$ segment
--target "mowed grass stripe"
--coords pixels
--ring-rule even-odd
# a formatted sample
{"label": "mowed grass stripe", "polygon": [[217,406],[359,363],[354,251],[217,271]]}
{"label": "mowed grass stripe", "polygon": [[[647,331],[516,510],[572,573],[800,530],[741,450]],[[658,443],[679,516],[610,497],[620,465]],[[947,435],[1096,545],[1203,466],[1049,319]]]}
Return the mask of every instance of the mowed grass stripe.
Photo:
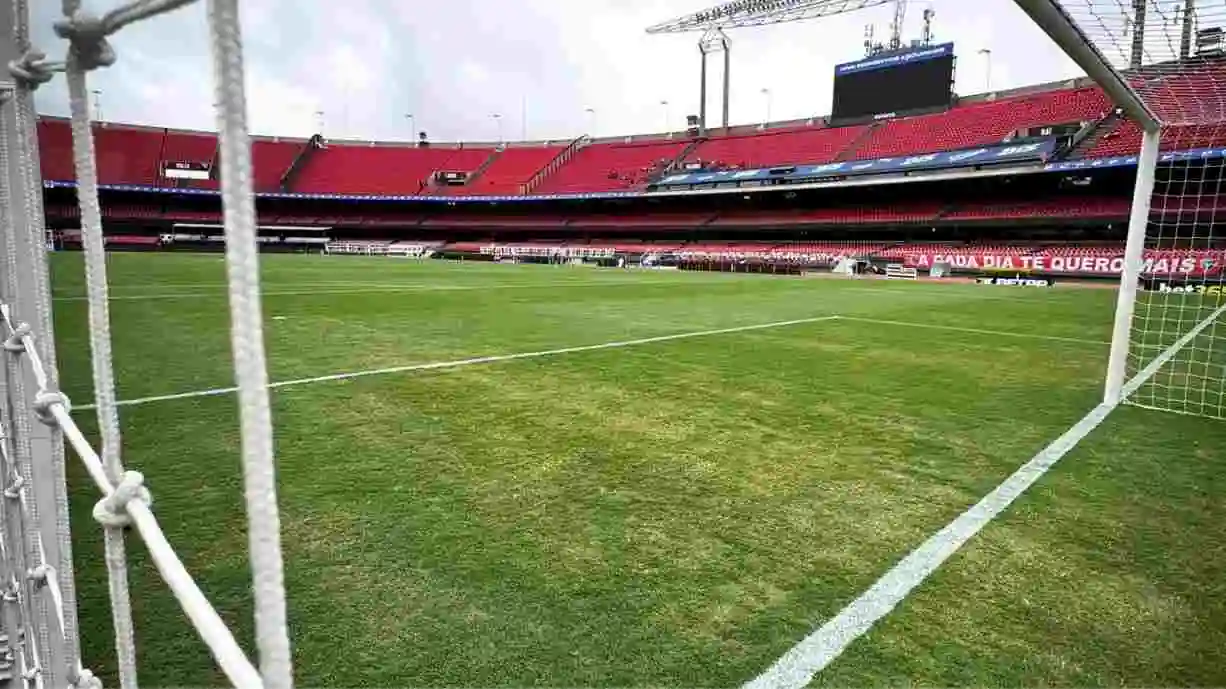
{"label": "mowed grass stripe", "polygon": [[[873,324],[835,322],[488,366],[361,379],[274,395],[293,634],[300,685],[733,685],[752,677],[867,586],[902,555],[990,489],[1094,402],[1101,384],[1102,353],[1084,344]],[[890,285],[728,276],[700,283],[590,288],[282,298],[268,331],[276,379],[490,353],[536,350],[812,316],[814,312],[1094,340],[1110,331],[1110,293]],[[240,639],[250,641],[250,607],[233,402],[217,398],[125,408],[125,457],[146,474],[173,542]],[[115,313],[121,388],[127,394],[226,385],[229,377],[223,301],[133,302]],[[143,678],[150,684],[213,685],[222,681],[137,548],[132,550]],[[553,279],[567,269],[268,256],[264,262],[266,285],[290,287],[294,282],[419,280],[474,285]],[[96,497],[73,467],[74,526],[88,664],[113,677],[100,539],[89,514]],[[112,258],[112,276],[122,283],[224,280],[218,259],[156,255]],[[57,311],[64,385],[88,385],[83,308],[65,303]],[[1098,627],[1058,641],[1072,650],[1111,642]],[[79,269],[77,256],[56,256],[57,277]],[[941,590],[936,602],[954,610],[965,590]],[[980,620],[959,619],[968,640]],[[927,655],[934,670],[953,662]],[[1144,665],[1145,645],[1131,647]],[[1164,460],[1183,459],[1172,445]]]}
{"label": "mowed grass stripe", "polygon": [[[474,365],[480,365],[652,344],[690,338],[732,334],[821,322],[842,321],[945,331],[995,337],[1032,339],[1068,343],[1105,345],[1110,343],[1092,340],[1025,333],[1015,333],[933,324],[829,315],[794,320],[667,335],[586,345],[581,345],[529,352],[474,357],[449,361],[423,363],[346,372],[271,382],[267,387],[276,389],[374,376],[423,371],[451,369]],[[228,394],[238,391],[233,386],[118,400],[117,405],[130,406]],[[81,411],[93,410],[95,405],[86,404],[75,407]]]}
{"label": "mowed grass stripe", "polygon": [[[751,675],[814,616],[830,615],[896,557],[1010,470],[995,453],[1006,430],[1036,443],[1064,420],[1056,416],[1019,423],[1013,412],[966,389],[930,403],[927,381],[964,363],[976,345],[952,339],[906,350],[885,346],[895,334],[822,327],[757,331],[733,338],[696,339],[547,360],[527,360],[513,368],[469,367],[445,374],[369,379],[275,397],[291,601],[302,683],[496,685],[731,684]],[[191,543],[193,572],[202,567],[206,590],[224,589],[227,619],[241,619],[247,584],[227,578],[242,562],[242,540],[230,537],[242,512],[226,517],[239,477],[223,472],[233,440],[231,403],[195,399],[189,415],[174,405],[128,409],[128,461],[147,474],[164,514],[184,515],[177,534]],[[977,368],[964,372],[976,390],[991,384],[1012,400],[1061,402],[1043,390],[1034,371],[1053,368],[1091,386],[1094,365],[1072,363],[1052,352],[1017,347],[997,357],[1009,369]],[[148,671],[148,682],[207,682],[207,665],[191,662],[190,631],[175,627],[169,602],[150,608],[143,645],[150,658],[171,660]],[[180,445],[196,435],[223,436],[199,448]],[[370,660],[340,668],[328,658],[356,656]],[[156,428],[163,423],[179,424],[168,444]],[[796,543],[817,544],[798,557]],[[866,369],[880,376],[866,386]]]}
{"label": "mowed grass stripe", "polygon": [[[440,362],[435,362],[331,374],[306,378],[271,382],[267,387],[274,389],[398,373],[452,369],[468,366],[556,356],[560,355],[637,346],[701,337],[748,332],[835,320],[839,316],[820,316],[810,318],[675,334],[538,351],[486,356]],[[226,387],[117,401],[119,406],[132,406],[157,402],[223,395],[238,391],[238,387]],[[81,405],[79,409],[92,409],[94,405]]]}

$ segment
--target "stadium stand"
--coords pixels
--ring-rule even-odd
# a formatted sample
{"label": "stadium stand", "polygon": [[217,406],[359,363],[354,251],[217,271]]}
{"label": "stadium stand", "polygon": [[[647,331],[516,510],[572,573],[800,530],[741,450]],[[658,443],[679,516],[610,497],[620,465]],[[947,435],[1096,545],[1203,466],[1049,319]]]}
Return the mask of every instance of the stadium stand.
{"label": "stadium stand", "polygon": [[615,214],[592,216],[581,216],[572,218],[566,223],[574,228],[697,228],[709,223],[715,215],[711,212],[679,213],[655,212],[657,213]]}
{"label": "stadium stand", "polygon": [[175,163],[194,163],[206,165],[211,168],[218,149],[218,141],[215,135],[196,132],[186,132],[166,130],[156,169],[156,177],[164,186],[184,186],[215,189],[220,187],[217,179],[197,180],[177,180],[166,177],[163,173],[167,165]]}
{"label": "stadium stand", "polygon": [[[43,117],[38,121],[37,128],[41,170],[44,178],[48,180],[68,181],[75,180],[76,176],[73,164],[71,131],[67,120]],[[104,177],[103,181],[110,181]]]}
{"label": "stadium stand", "polygon": [[[1176,148],[1180,150],[1226,146],[1226,133],[1221,126],[1197,125],[1169,127],[1163,131],[1161,147],[1165,150]],[[1135,155],[1141,145],[1141,130],[1133,121],[1123,120],[1114,130],[1103,135],[1090,150],[1086,152],[1085,157],[1096,158],[1126,155]]]}
{"label": "stadium stand", "polygon": [[974,202],[961,204],[941,215],[943,220],[992,220],[1044,220],[1054,218],[1085,218],[1124,219],[1129,215],[1130,199],[1126,197],[1060,197],[1030,201],[1010,202]]}
{"label": "stadium stand", "polygon": [[887,120],[873,131],[857,152],[857,158],[877,158],[900,155],[931,152],[998,143],[1020,129],[1043,125],[1054,125],[1096,120],[1106,115],[1112,107],[1103,92],[1095,87],[1063,89],[1011,98],[960,105],[941,113]]}
{"label": "stadium stand", "polygon": [[253,169],[253,182],[256,192],[279,192],[282,178],[301,150],[305,142],[301,140],[271,140],[255,138],[252,143]]}
{"label": "stadium stand", "polygon": [[623,190],[646,184],[652,173],[665,171],[687,145],[688,141],[653,141],[641,143],[594,143],[578,151],[569,163],[545,178],[536,189],[536,193],[569,193]]}
{"label": "stadium stand", "polygon": [[566,146],[547,145],[545,146],[524,146],[508,147],[504,150],[493,152],[484,170],[477,172],[476,176],[465,185],[449,190],[449,193],[457,195],[511,195],[523,193],[523,187],[537,172],[541,170],[562,152]]}
{"label": "stadium stand", "polygon": [[819,127],[812,128],[775,130],[745,135],[714,137],[699,144],[682,163],[699,163],[706,169],[749,169],[784,164],[819,164],[833,161],[855,140],[868,130],[867,126],[853,126],[834,128]]}
{"label": "stadium stand", "polygon": [[[947,171],[892,168],[881,185],[865,174],[787,188],[788,181],[767,176],[729,184],[719,177],[707,194],[666,188],[645,198],[615,194],[606,199],[466,199],[461,197],[641,191],[665,175],[681,171],[773,167],[855,161],[999,144],[1044,125],[1080,125],[1076,139],[1063,141],[1054,156],[1096,159],[1136,153],[1140,131],[1110,107],[1100,91],[1064,83],[965,99],[947,111],[834,127],[822,119],[694,137],[631,137],[593,141],[583,136],[567,143],[527,142],[505,146],[438,144],[424,148],[403,144],[256,137],[252,143],[256,191],[316,194],[261,197],[256,208],[266,249],[423,258],[460,255],[470,259],[559,262],[585,258],[616,266],[625,257],[649,257],[651,265],[706,270],[742,270],[778,263],[785,274],[832,266],[841,257],[865,258],[879,264],[961,256],[964,270],[976,268],[974,258],[994,254],[1049,260],[1053,272],[1106,275],[1100,266],[1120,260],[1122,228],[1130,210],[1131,169],[1103,159],[1100,164],[1070,163],[1055,171],[1041,167],[1039,155],[1025,161],[1027,174],[979,175],[973,166]],[[220,207],[216,195],[104,189],[102,197],[108,244],[128,250],[219,250]],[[217,137],[213,134],[107,123],[95,128],[101,182],[112,185],[216,188],[217,180],[168,180],[162,171],[173,162],[217,164]],[[64,119],[42,118],[38,125],[44,179],[73,181],[70,129]],[[1213,192],[1159,198],[1151,212],[1198,222],[1226,203]],[[69,247],[79,217],[72,190],[49,185],[45,193],[48,225]],[[1164,150],[1226,145],[1226,134],[1209,127],[1174,127],[1165,133]],[[1202,80],[1204,88],[1224,88],[1221,69],[1205,69],[1137,85],[1148,90],[1169,89],[1176,79]],[[1196,247],[1198,260],[1226,259],[1219,248]],[[1145,253],[1147,259],[1189,257],[1186,250]],[[395,196],[399,199],[337,199],[328,195]],[[462,185],[440,179],[440,171],[465,176]]]}
{"label": "stadium stand", "polygon": [[492,149],[419,148],[403,145],[374,145],[330,144],[315,153],[300,172],[291,190],[295,192],[384,195],[415,195],[429,187],[433,173],[441,171],[473,172],[492,154]]}

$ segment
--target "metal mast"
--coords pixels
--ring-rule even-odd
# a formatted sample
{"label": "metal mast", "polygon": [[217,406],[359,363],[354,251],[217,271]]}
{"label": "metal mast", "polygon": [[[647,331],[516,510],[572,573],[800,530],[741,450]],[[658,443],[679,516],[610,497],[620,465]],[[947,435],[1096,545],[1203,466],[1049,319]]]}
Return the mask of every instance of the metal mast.
{"label": "metal mast", "polygon": [[906,0],[731,0],[704,10],[649,27],[646,33],[659,34],[698,32],[703,34],[698,45],[701,58],[699,125],[701,135],[706,135],[707,89],[707,55],[722,51],[724,56],[722,124],[725,129],[729,127],[730,93],[730,40],[724,29],[776,24],[830,16],[895,2],[902,7],[895,12],[895,37],[900,31]]}

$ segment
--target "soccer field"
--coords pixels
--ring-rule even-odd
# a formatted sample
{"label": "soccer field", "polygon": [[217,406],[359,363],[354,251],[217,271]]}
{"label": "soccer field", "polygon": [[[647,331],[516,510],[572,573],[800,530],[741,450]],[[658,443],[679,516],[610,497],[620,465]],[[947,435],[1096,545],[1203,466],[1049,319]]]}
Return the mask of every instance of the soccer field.
{"label": "soccer field", "polygon": [[[266,333],[273,398],[291,633],[300,686],[733,686],[752,679],[867,589],[898,561],[986,494],[1099,403],[1115,298],[1111,290],[1041,289],[714,274],[270,255],[263,258]],[[823,685],[1226,685],[1226,477],[1226,423],[1123,407],[814,681]],[[116,369],[127,465],[145,473],[157,514],[185,564],[249,649],[251,610],[237,430],[223,260],[209,255],[113,254],[109,256]],[[129,540],[142,683],[148,686],[211,686],[225,683],[134,538]],[[89,513],[98,495],[72,460],[75,553],[86,663],[113,685],[114,657],[99,529]],[[89,360],[81,255],[54,254],[53,267],[61,378],[84,428],[91,429]]]}

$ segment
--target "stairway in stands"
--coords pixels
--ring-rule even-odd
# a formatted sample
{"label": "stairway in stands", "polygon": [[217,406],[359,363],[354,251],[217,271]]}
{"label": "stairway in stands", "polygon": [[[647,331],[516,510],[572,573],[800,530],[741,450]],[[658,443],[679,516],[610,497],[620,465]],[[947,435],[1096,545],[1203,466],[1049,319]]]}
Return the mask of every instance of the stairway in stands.
{"label": "stairway in stands", "polygon": [[523,194],[532,194],[547,178],[569,162],[577,153],[592,143],[590,136],[582,135],[572,141],[548,164],[532,176],[524,186]]}
{"label": "stairway in stands", "polygon": [[300,173],[316,150],[323,147],[323,137],[319,134],[315,134],[304,144],[290,165],[280,179],[279,186],[280,191],[285,192],[292,191],[294,182]]}
{"label": "stairway in stands", "polygon": [[484,162],[473,171],[467,178],[465,184],[471,185],[484,174],[486,170],[500,158],[505,149],[505,145],[495,149]]}
{"label": "stairway in stands", "polygon": [[1115,110],[1096,122],[1092,130],[1083,137],[1072,147],[1066,157],[1073,158],[1081,157],[1091,150],[1105,137],[1116,131],[1118,124],[1124,119],[1121,111]]}
{"label": "stairway in stands", "polygon": [[834,162],[844,162],[856,159],[856,154],[860,149],[871,137],[876,128],[880,126],[880,122],[874,122],[870,124],[854,139],[834,158]]}

